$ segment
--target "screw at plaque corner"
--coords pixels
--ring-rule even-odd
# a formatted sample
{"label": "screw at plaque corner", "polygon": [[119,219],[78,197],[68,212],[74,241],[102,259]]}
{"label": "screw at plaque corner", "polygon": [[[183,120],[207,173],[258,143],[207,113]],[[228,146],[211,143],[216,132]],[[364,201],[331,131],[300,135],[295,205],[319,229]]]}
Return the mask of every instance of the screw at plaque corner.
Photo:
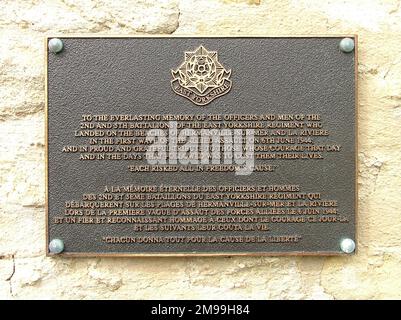
{"label": "screw at plaque corner", "polygon": [[58,254],[64,251],[64,242],[60,239],[53,239],[49,244],[49,249],[50,253],[54,254]]}
{"label": "screw at plaque corner", "polygon": [[61,52],[63,48],[63,44],[62,40],[61,40],[57,38],[53,38],[49,40],[48,45],[49,51],[53,53],[57,53]]}
{"label": "screw at plaque corner", "polygon": [[355,46],[354,40],[351,38],[343,38],[340,42],[339,46],[341,51],[345,52],[346,53],[352,52],[354,50]]}
{"label": "screw at plaque corner", "polygon": [[341,250],[345,253],[353,253],[355,251],[355,247],[356,247],[355,243],[352,239],[346,238],[341,241]]}

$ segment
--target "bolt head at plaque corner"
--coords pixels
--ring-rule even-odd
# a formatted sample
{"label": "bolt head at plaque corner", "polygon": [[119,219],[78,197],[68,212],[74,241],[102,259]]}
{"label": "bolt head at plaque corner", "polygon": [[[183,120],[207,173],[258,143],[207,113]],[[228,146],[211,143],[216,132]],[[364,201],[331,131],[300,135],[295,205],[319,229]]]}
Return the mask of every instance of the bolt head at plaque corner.
{"label": "bolt head at plaque corner", "polygon": [[355,241],[349,238],[346,238],[342,240],[340,246],[341,246],[341,250],[345,253],[347,253],[349,254],[354,252],[356,247]]}
{"label": "bolt head at plaque corner", "polygon": [[57,53],[61,52],[63,48],[63,44],[62,40],[61,40],[57,38],[51,38],[48,43],[48,47],[49,51],[53,53]]}
{"label": "bolt head at plaque corner", "polygon": [[347,53],[352,52],[354,50],[355,46],[354,40],[351,38],[343,38],[340,42],[339,46],[341,51]]}
{"label": "bolt head at plaque corner", "polygon": [[64,251],[64,244],[63,240],[59,239],[53,239],[49,244],[49,252],[53,254],[58,254]]}

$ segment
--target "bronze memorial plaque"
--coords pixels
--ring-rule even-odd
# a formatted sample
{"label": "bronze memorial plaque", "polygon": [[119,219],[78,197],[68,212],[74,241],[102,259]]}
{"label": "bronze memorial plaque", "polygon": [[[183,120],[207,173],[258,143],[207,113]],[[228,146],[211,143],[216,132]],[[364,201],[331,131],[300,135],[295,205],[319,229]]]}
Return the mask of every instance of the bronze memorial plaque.
{"label": "bronze memorial plaque", "polygon": [[356,99],[357,38],[352,36],[293,37],[177,37],[163,36],[141,37],[50,37],[46,39],[46,161],[47,253],[52,254],[89,256],[238,255],[326,255],[355,253],[356,193],[357,104]]}

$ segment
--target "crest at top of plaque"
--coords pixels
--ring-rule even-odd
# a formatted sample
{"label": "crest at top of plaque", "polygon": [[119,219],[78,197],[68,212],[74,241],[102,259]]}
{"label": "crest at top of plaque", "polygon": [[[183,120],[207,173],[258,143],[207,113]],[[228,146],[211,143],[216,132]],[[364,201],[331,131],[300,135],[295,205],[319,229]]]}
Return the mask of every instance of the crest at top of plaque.
{"label": "crest at top of plaque", "polygon": [[171,70],[173,78],[171,81],[171,85],[174,92],[190,100],[197,105],[206,105],[218,97],[224,95],[230,91],[232,83],[230,79],[231,73],[231,69],[227,71],[218,60],[218,56],[217,51],[209,51],[201,45],[194,51],[185,52],[185,61],[175,70]]}

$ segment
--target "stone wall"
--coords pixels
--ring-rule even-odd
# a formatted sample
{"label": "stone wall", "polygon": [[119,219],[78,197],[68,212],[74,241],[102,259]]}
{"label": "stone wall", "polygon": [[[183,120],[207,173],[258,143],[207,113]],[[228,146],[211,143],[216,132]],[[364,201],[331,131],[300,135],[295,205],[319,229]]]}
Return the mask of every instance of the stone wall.
{"label": "stone wall", "polygon": [[[260,0],[85,0],[1,0],[0,5],[0,252],[0,299],[45,298],[112,298],[146,299],[151,298],[225,298],[292,299],[401,298],[401,214],[398,210],[401,206],[401,129],[401,0]],[[44,116],[44,35],[89,33],[134,35],[140,33],[224,35],[337,34],[357,33],[359,37],[359,193],[358,254],[347,257],[246,257],[214,258],[45,258]]]}

